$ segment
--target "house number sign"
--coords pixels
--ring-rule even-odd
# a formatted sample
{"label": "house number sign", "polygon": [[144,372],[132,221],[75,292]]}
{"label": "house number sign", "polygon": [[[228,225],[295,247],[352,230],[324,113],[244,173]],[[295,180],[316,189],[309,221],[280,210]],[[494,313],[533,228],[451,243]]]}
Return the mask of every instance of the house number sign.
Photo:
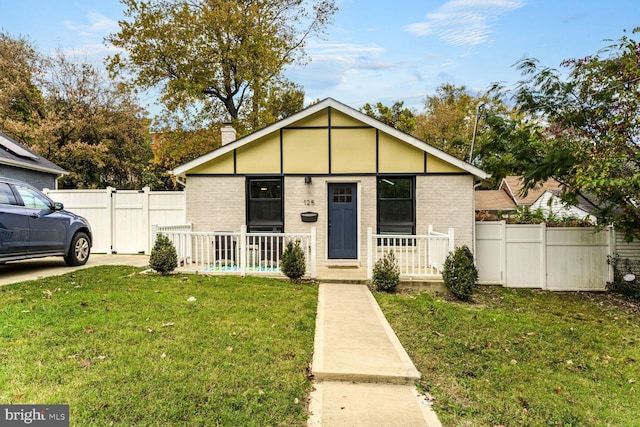
{"label": "house number sign", "polygon": [[314,206],[315,204],[315,200],[311,199],[305,199],[304,201],[304,205],[307,206]]}

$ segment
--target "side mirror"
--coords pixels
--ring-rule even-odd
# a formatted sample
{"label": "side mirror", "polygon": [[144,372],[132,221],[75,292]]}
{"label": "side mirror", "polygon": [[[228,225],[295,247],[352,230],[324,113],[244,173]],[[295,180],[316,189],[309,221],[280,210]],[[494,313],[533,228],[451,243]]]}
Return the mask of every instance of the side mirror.
{"label": "side mirror", "polygon": [[54,202],[53,206],[53,210],[63,210],[64,208],[64,207],[63,203],[59,202]]}

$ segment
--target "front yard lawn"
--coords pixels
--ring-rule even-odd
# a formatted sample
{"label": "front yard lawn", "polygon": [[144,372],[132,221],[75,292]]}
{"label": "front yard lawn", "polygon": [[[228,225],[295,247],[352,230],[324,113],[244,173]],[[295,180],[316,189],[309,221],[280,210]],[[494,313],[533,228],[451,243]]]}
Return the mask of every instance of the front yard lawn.
{"label": "front yard lawn", "polygon": [[605,294],[573,293],[553,293],[536,290],[518,290],[495,287],[481,287],[470,305],[427,294],[375,294],[382,309],[422,376],[421,386],[435,398],[434,409],[444,426],[637,426],[640,408],[640,308]]}
{"label": "front yard lawn", "polygon": [[190,275],[173,275],[166,277],[139,274],[139,269],[127,267],[96,267],[59,276],[0,287],[0,404],[70,404],[71,425],[140,425],[151,426],[186,425],[229,426],[304,425],[306,418],[306,396],[312,386],[306,372],[312,358],[317,297],[317,287],[261,278],[217,277]]}

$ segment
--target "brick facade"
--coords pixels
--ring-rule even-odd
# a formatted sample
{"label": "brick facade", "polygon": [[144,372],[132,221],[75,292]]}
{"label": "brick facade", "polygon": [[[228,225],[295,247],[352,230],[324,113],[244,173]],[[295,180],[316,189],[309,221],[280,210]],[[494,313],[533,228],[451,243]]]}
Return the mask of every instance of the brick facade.
{"label": "brick facade", "polygon": [[418,176],[416,182],[416,195],[417,199],[416,214],[416,222],[417,234],[426,234],[429,224],[433,225],[435,231],[446,233],[448,228],[454,228],[456,246],[466,245],[473,249],[474,199],[473,177],[469,175],[428,175],[426,176]]}
{"label": "brick facade", "polygon": [[239,231],[241,225],[246,224],[245,182],[245,177],[237,177],[189,176],[187,180],[186,195],[186,214],[187,222],[193,223],[193,230],[202,232],[213,231]]}
{"label": "brick facade", "polygon": [[[367,228],[371,227],[375,233],[377,220],[376,176],[312,177],[312,183],[305,184],[305,176],[286,176],[284,180],[284,214],[285,232],[308,232],[316,226],[317,238],[317,262],[319,268],[341,263],[327,258],[327,188],[329,183],[356,183],[358,187],[358,219],[359,237],[358,260],[345,260],[344,264],[366,267],[367,247]],[[431,175],[416,177],[416,234],[426,234],[429,224],[433,225],[435,231],[446,233],[448,228],[455,228],[455,244],[473,246],[473,177],[469,175]],[[193,223],[194,231],[238,231],[246,222],[246,177],[212,176],[188,176],[186,196],[187,221]],[[307,211],[318,212],[318,222],[306,223],[301,220],[300,214]]]}

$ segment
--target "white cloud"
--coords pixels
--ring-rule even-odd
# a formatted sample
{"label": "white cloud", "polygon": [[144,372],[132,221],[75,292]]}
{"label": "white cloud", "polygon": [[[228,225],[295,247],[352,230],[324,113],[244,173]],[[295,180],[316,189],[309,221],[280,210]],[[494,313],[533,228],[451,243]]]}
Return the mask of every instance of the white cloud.
{"label": "white cloud", "polygon": [[70,21],[64,21],[63,24],[71,30],[77,32],[82,38],[99,38],[101,39],[108,34],[118,30],[118,22],[95,12],[89,12],[85,15],[89,23],[87,24],[81,24]]}
{"label": "white cloud", "polygon": [[368,84],[372,78],[379,83],[387,78],[380,77],[399,67],[400,64],[381,59],[385,52],[384,48],[374,44],[330,43],[316,42],[309,45],[306,49],[311,61],[304,66],[293,66],[288,69],[286,74],[289,79],[296,82],[302,82],[309,101],[316,99],[320,99],[342,93],[344,97],[342,101],[350,102],[354,99],[360,99],[368,91],[361,88],[362,84]]}
{"label": "white cloud", "polygon": [[504,14],[519,8],[525,4],[525,0],[450,0],[435,11],[427,14],[425,21],[406,25],[405,31],[418,36],[435,35],[448,45],[461,46],[465,45],[472,46],[488,41],[492,25]]}

